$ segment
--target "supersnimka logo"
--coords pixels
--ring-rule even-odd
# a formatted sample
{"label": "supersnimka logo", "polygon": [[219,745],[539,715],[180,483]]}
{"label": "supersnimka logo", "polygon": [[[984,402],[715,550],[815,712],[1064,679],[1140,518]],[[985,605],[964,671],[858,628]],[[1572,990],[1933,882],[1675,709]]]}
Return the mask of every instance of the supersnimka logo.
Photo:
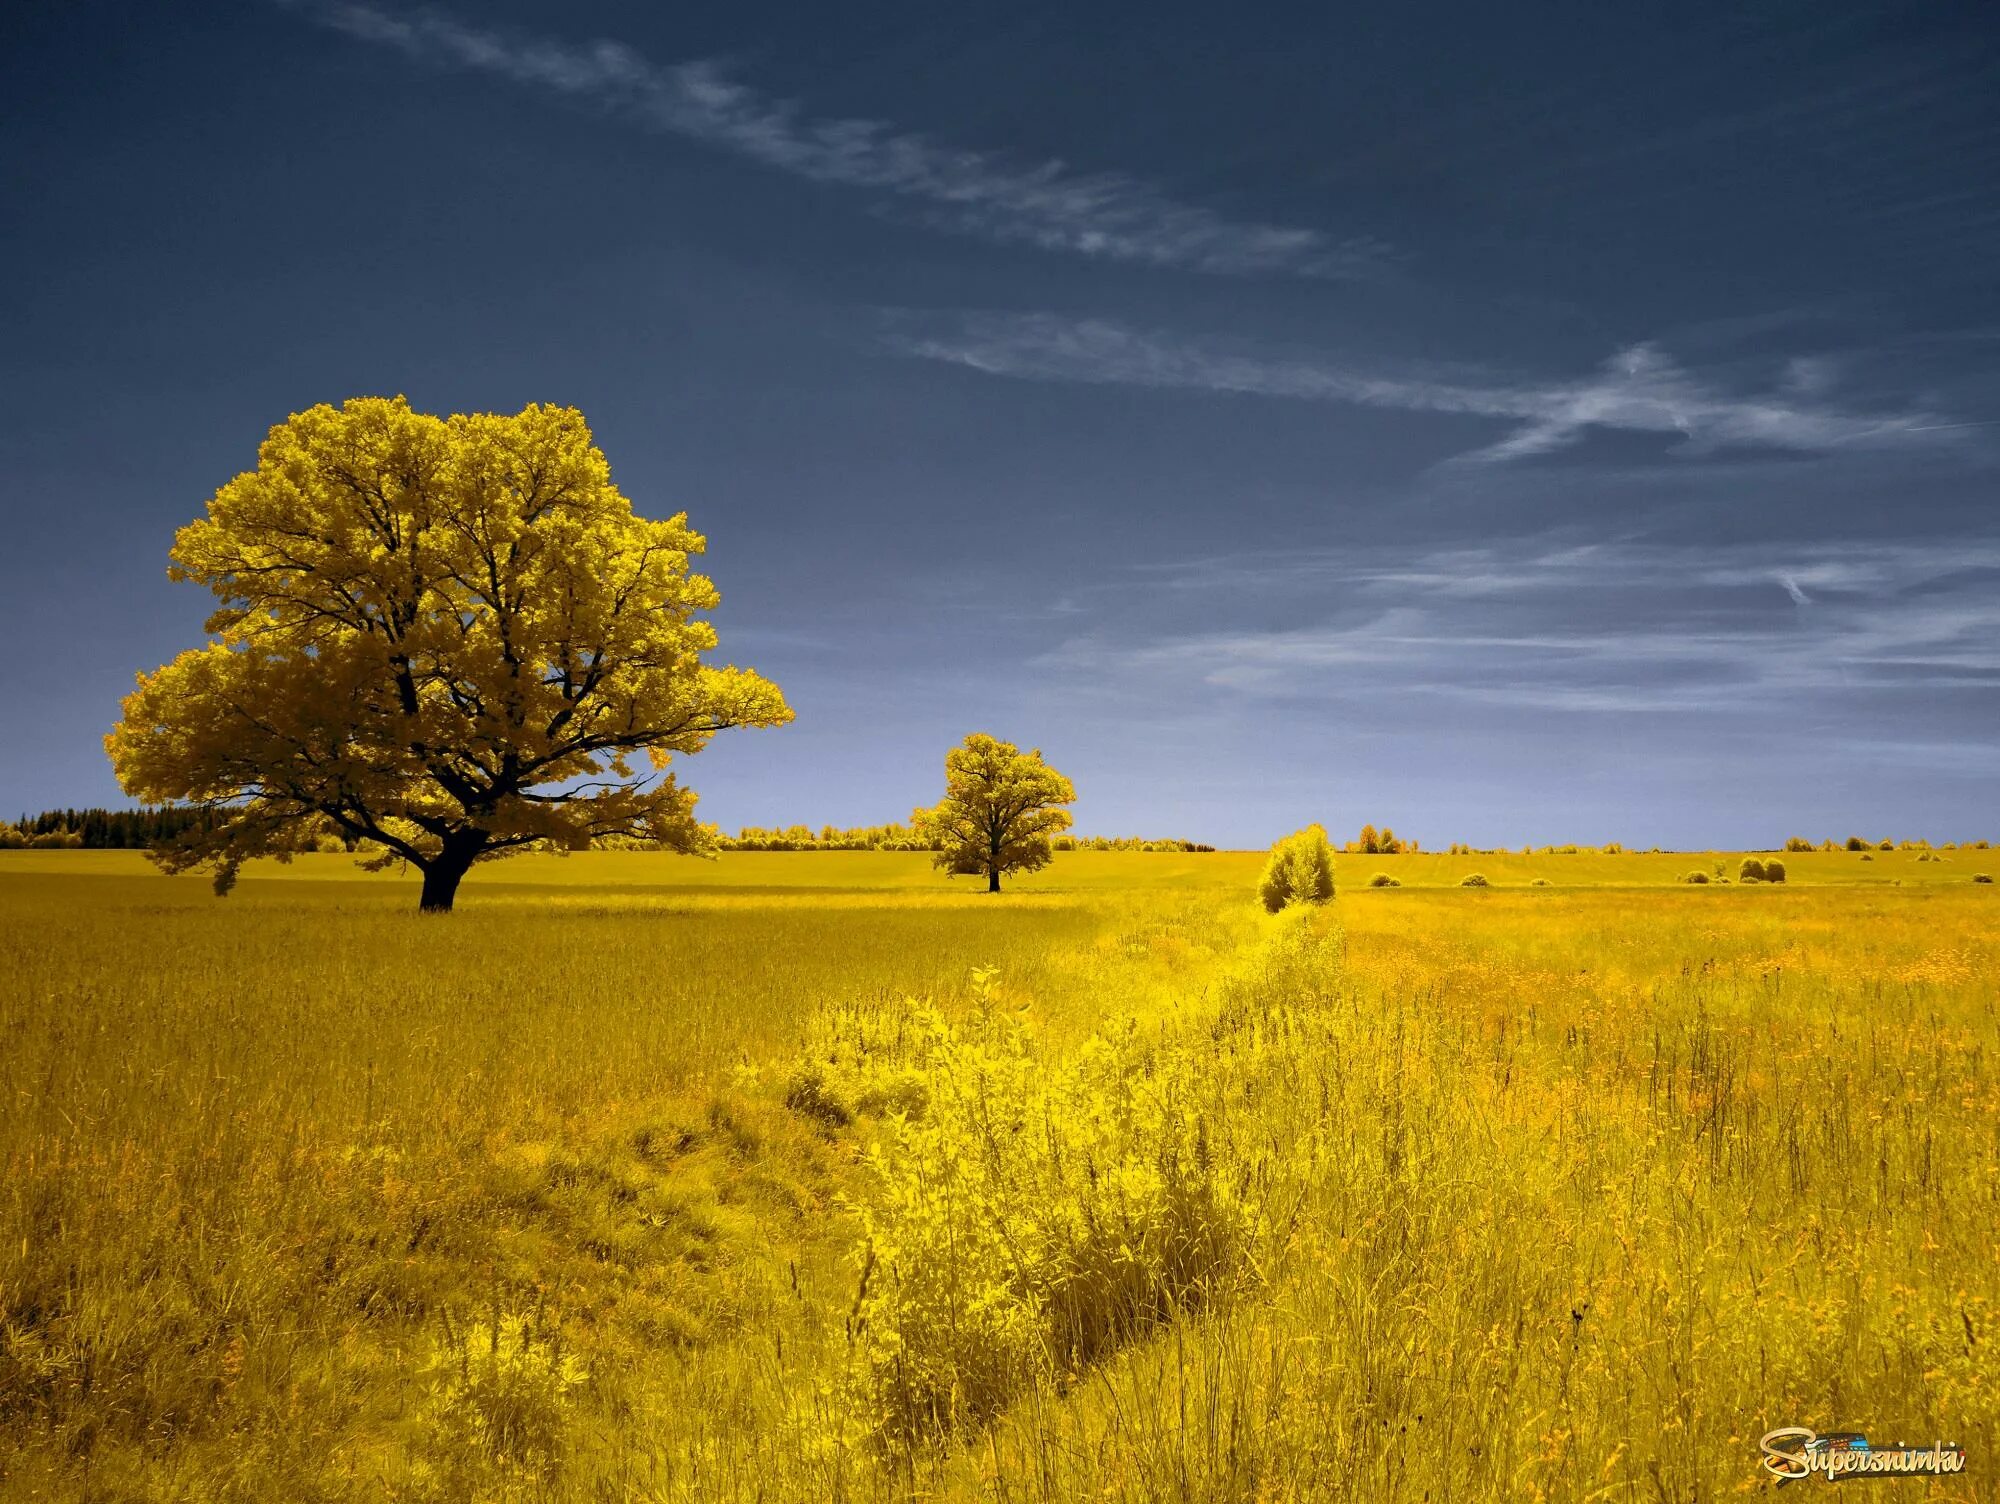
{"label": "supersnimka logo", "polygon": [[1816,1476],[1830,1482],[1867,1478],[1881,1479],[1916,1476],[1939,1477],[1960,1474],[1967,1464],[1964,1449],[1955,1443],[1935,1442],[1927,1446],[1912,1447],[1899,1442],[1890,1447],[1873,1447],[1866,1436],[1855,1431],[1821,1434],[1805,1427],[1785,1427],[1767,1433],[1760,1442],[1761,1467],[1782,1482],[1795,1482]]}

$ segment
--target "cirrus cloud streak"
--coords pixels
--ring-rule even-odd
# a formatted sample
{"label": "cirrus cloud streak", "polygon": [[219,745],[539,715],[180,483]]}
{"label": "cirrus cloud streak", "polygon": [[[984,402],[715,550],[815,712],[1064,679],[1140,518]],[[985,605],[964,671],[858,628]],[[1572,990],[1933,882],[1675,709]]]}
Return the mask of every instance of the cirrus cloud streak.
{"label": "cirrus cloud streak", "polygon": [[437,9],[395,10],[357,0],[277,0],[280,5],[330,29],[434,67],[482,74],[590,104],[647,130],[693,140],[804,179],[869,191],[920,205],[924,222],[954,232],[1106,260],[1231,275],[1278,273],[1317,278],[1360,276],[1378,263],[1384,247],[1367,237],[1338,240],[1314,229],[1240,221],[1174,199],[1147,181],[1121,173],[1077,170],[1059,159],[1027,164],[998,153],[952,147],[878,120],[811,117],[792,101],[773,98],[731,78],[711,59],[660,65],[614,39],[575,43],[482,27]]}
{"label": "cirrus cloud streak", "polygon": [[[1101,591],[1095,625],[1045,652],[1038,666],[1107,694],[1128,691],[1149,698],[1222,694],[1256,699],[1385,705],[1411,696],[1531,710],[1758,714],[1819,718],[1885,693],[1919,691],[1954,702],[1968,715],[1989,717],[2000,689],[2000,541],[1962,538],[1933,541],[1710,547],[1622,541],[1582,544],[1540,540],[1415,553],[1373,548],[1212,558],[1139,571]],[[1192,633],[1175,626],[1192,616],[1213,624]],[[1290,618],[1285,626],[1265,627],[1246,615]]]}
{"label": "cirrus cloud streak", "polygon": [[1566,448],[1595,430],[1676,436],[1685,454],[1743,447],[1808,453],[1946,445],[1963,426],[1923,411],[1863,412],[1842,407],[1829,396],[1791,379],[1768,391],[1737,391],[1688,371],[1651,343],[1627,346],[1584,377],[1526,380],[1366,370],[1340,361],[1249,353],[1133,330],[1108,321],[1037,314],[966,314],[943,317],[895,311],[890,316],[886,342],[902,353],[1004,377],[1249,395],[1501,420],[1515,426],[1498,441],[1456,456],[1460,463],[1503,462]]}

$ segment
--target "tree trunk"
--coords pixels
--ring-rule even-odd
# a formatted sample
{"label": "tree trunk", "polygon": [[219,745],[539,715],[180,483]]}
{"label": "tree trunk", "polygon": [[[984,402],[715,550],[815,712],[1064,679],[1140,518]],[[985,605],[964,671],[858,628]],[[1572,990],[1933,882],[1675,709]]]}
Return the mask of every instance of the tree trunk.
{"label": "tree trunk", "polygon": [[424,867],[420,913],[447,913],[452,911],[458,886],[485,843],[485,837],[481,835],[471,840],[460,837],[448,837],[438,854]]}
{"label": "tree trunk", "polygon": [[998,867],[993,867],[988,870],[989,884],[988,892],[997,893],[1001,891],[1000,873]]}
{"label": "tree trunk", "polygon": [[456,891],[468,864],[447,864],[440,859],[424,869],[419,911],[426,913],[446,913],[452,911]]}

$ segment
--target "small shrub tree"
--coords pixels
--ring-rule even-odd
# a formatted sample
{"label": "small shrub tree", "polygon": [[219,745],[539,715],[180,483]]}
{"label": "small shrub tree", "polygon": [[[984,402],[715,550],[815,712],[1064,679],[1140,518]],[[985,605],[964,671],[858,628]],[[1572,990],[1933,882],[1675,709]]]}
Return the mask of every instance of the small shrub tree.
{"label": "small shrub tree", "polygon": [[1467,875],[1461,881],[1460,886],[1482,888],[1490,886],[1489,880],[1482,874],[1476,872]]}
{"label": "small shrub tree", "polygon": [[1282,839],[1273,845],[1260,881],[1259,892],[1265,908],[1273,914],[1292,904],[1323,903],[1334,897],[1333,856],[1324,828],[1316,823]]}
{"label": "small shrub tree", "polygon": [[1994,881],[1990,874],[1982,873],[1976,873],[1972,875],[1971,881],[1976,884],[1990,884]]}
{"label": "small shrub tree", "polygon": [[1753,856],[1747,856],[1740,862],[1738,876],[1740,881],[1764,881],[1766,876],[1765,864],[1758,858]]}
{"label": "small shrub tree", "polygon": [[1707,884],[1711,882],[1711,877],[1707,872],[1699,869],[1694,869],[1683,875],[1681,882],[1689,884]]}
{"label": "small shrub tree", "polygon": [[1378,872],[1371,877],[1369,886],[1375,888],[1397,887],[1401,885],[1399,880],[1389,874]]}
{"label": "small shrub tree", "polygon": [[1764,861],[1763,879],[1768,883],[1784,883],[1787,879],[1787,871],[1784,863],[1780,860],[1774,858]]}

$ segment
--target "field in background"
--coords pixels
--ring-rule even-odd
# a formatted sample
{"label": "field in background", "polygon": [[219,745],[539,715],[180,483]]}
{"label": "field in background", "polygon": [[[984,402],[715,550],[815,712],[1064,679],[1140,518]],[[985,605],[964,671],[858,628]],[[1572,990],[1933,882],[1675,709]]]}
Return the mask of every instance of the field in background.
{"label": "field in background", "polygon": [[[1936,1497],[1979,1497],[2000,1461],[2000,1253],[2000,908],[1971,852],[1792,855],[1786,889],[1678,887],[1680,873],[1735,856],[1343,856],[1333,914],[1303,923],[1255,907],[1256,856],[1071,854],[997,901],[900,853],[731,854],[711,864],[619,852],[481,868],[448,920],[414,915],[412,883],[328,857],[254,868],[226,902],[123,853],[0,852],[0,1481],[31,1497],[284,1498],[1702,1498],[1754,1488],[1756,1436],[1790,1423],[1968,1446],[1972,1470]],[[1004,1126],[1029,1101],[1048,1152]],[[953,1344],[948,1327],[993,1318],[979,1344]]]}
{"label": "field in background", "polygon": [[[570,888],[728,890],[819,889],[842,892],[912,889],[986,897],[971,879],[948,880],[934,870],[926,852],[728,852],[711,859],[606,850],[566,856],[528,855],[475,867],[466,880],[473,890],[510,887],[529,894]],[[1693,869],[1735,878],[1744,852],[1619,853],[1584,852],[1535,855],[1510,853],[1338,855],[1339,880],[1344,889],[1360,887],[1379,871],[1412,886],[1453,886],[1475,872],[1498,884],[1528,885],[1540,877],[1553,886],[1653,886],[1675,883]],[[1009,892],[1062,893],[1131,887],[1216,889],[1254,884],[1265,853],[1233,851],[1201,854],[1068,852],[1042,872],[1009,878]],[[1791,883],[1872,885],[1964,883],[1977,872],[2000,878],[2000,850],[1968,848],[1954,850],[1772,853],[1785,863]],[[0,851],[0,877],[38,873],[53,876],[150,876],[156,871],[141,853],[128,851]],[[318,853],[288,863],[259,862],[246,869],[254,880],[344,882],[409,887],[414,880],[406,873],[365,874],[346,856]],[[178,886],[199,887],[200,877],[184,877]]]}

